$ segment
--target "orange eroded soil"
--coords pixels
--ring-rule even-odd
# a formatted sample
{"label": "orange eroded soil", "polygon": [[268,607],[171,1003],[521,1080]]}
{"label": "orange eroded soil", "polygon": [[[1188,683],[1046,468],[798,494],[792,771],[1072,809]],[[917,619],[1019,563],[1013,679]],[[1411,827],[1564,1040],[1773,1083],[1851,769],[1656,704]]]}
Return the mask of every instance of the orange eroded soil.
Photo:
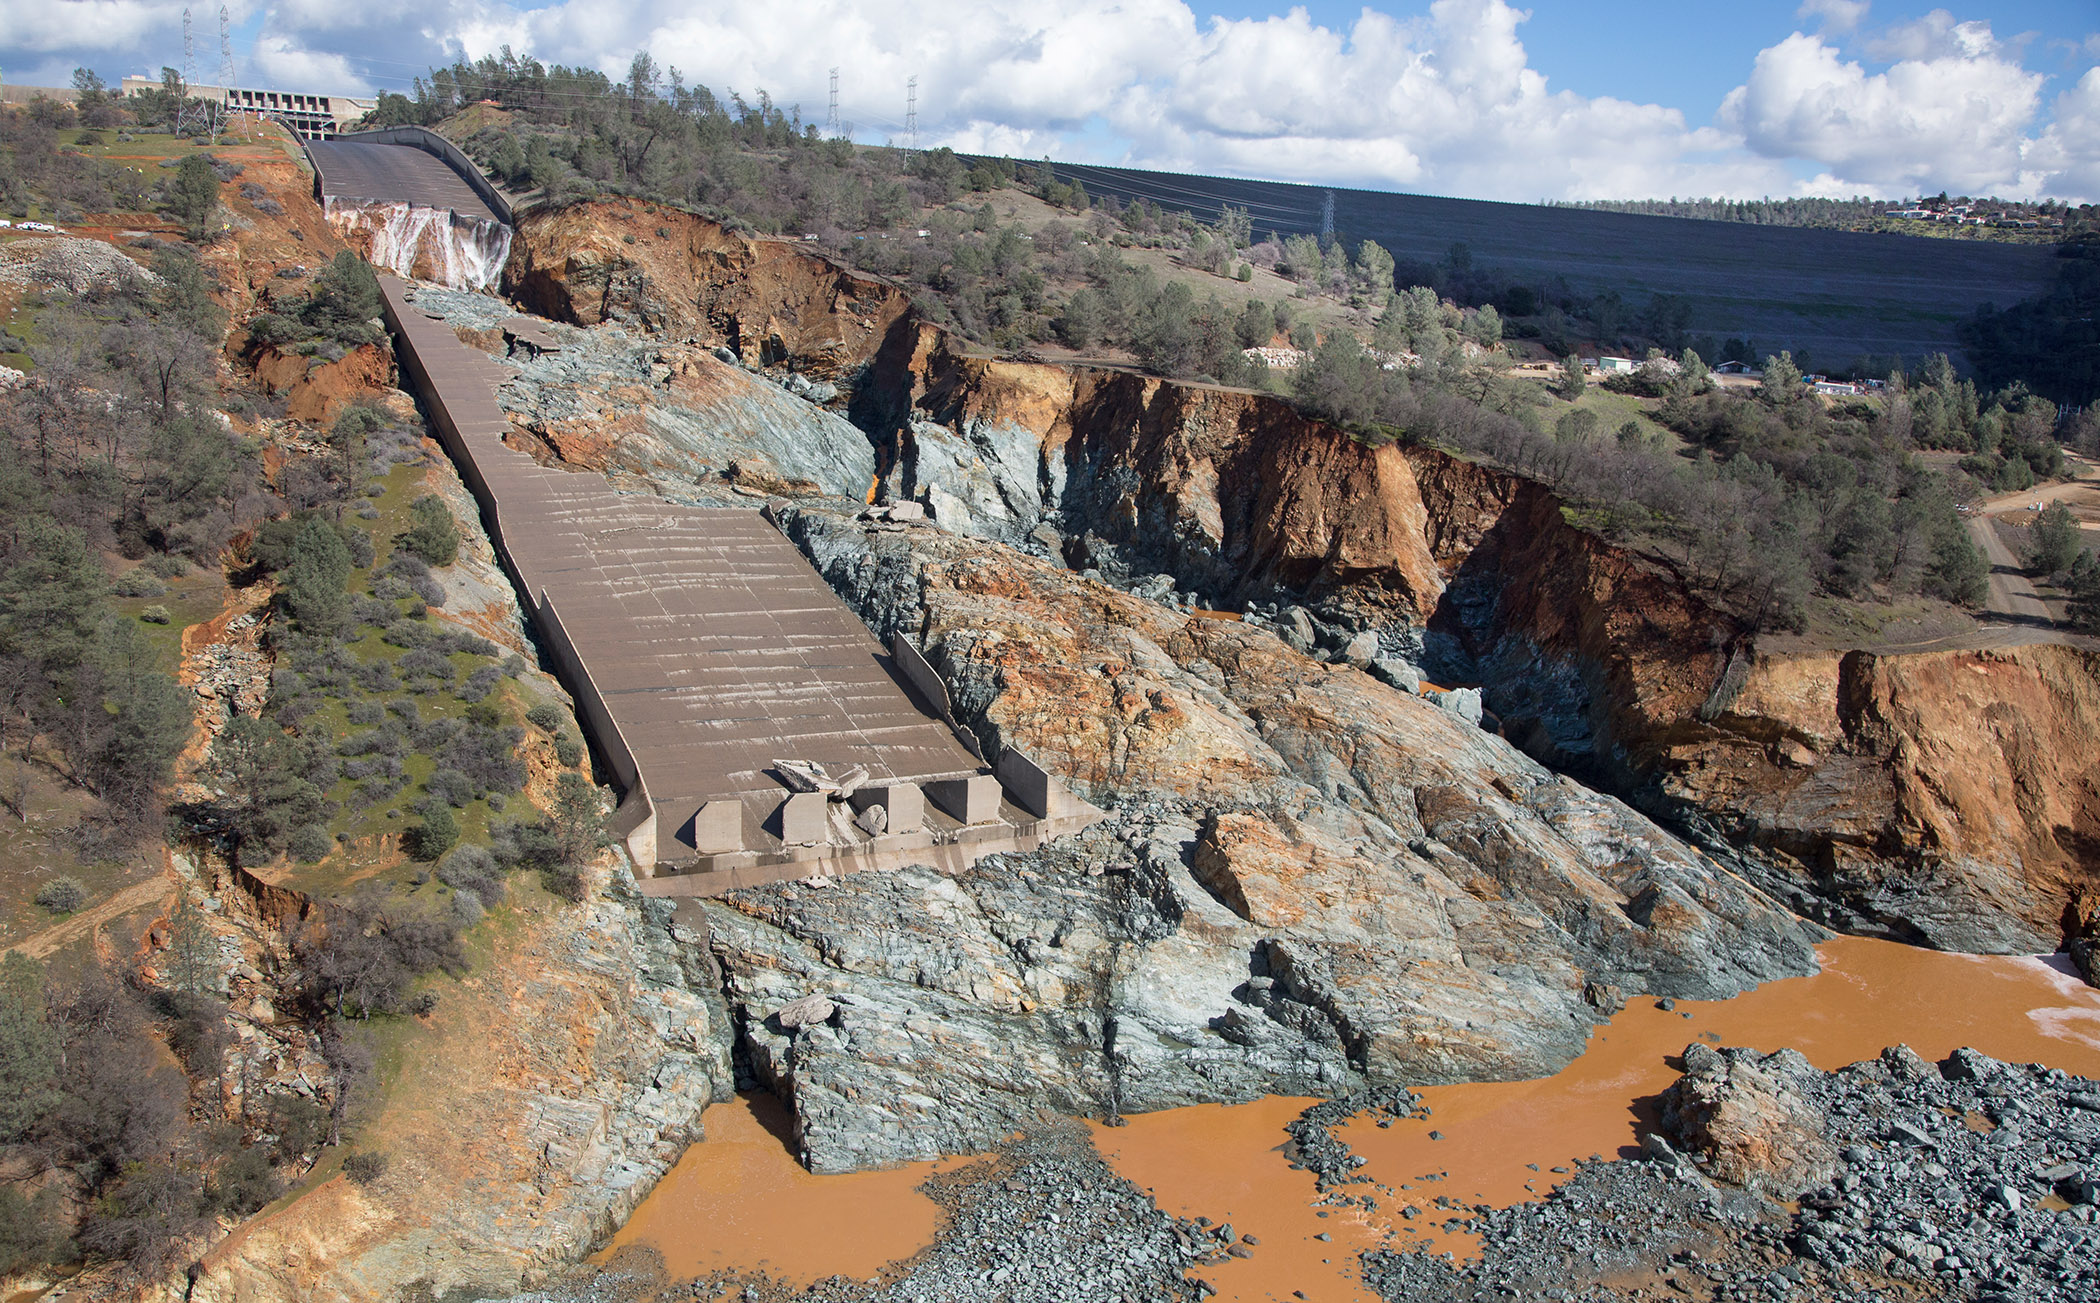
{"label": "orange eroded soil", "polygon": [[760,1269],[781,1280],[807,1284],[836,1274],[866,1280],[888,1263],[909,1256],[931,1243],[942,1218],[939,1206],[916,1189],[938,1166],[932,1163],[840,1176],[815,1176],[800,1166],[789,1149],[789,1119],[783,1106],[769,1094],[758,1092],[707,1108],[703,1118],[706,1141],[691,1146],[609,1244],[604,1255],[636,1242],[660,1251],[672,1278],[688,1278],[727,1268]]}

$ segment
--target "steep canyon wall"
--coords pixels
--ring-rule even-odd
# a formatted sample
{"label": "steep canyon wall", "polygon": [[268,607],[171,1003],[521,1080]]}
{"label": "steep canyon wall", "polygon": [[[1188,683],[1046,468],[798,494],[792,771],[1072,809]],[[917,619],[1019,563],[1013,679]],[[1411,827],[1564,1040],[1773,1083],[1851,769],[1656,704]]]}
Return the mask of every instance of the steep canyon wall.
{"label": "steep canyon wall", "polygon": [[624,201],[526,218],[505,282],[528,306],[562,321],[620,320],[719,341],[750,363],[801,369],[838,383],[835,402],[873,442],[880,498],[922,500],[938,523],[1125,584],[1152,578],[1194,605],[1237,609],[1250,602],[1302,602],[1328,627],[1380,629],[1434,675],[1479,684],[1508,736],[1537,758],[1619,793],[1706,841],[1804,911],[1842,927],[1979,951],[2051,950],[2061,943],[2066,905],[2100,881],[2094,838],[2100,795],[2089,739],[2100,734],[2100,694],[2092,654],[2064,645],[1901,655],[1764,652],[1736,619],[1704,602],[1666,566],[1573,528],[1546,488],[1427,448],[1370,447],[1267,396],[1112,370],[982,357],[912,314],[902,291],[779,241],[748,241],[694,217]]}

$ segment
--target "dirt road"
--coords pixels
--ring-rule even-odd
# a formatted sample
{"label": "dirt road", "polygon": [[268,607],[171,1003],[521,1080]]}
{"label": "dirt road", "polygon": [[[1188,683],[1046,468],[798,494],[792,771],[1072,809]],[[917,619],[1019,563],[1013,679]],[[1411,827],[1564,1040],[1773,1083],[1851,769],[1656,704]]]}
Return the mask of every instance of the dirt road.
{"label": "dirt road", "polygon": [[1984,552],[1990,564],[1989,593],[1986,609],[1987,615],[2029,625],[2054,626],[2048,608],[2023,572],[2019,561],[1998,534],[1989,516],[1975,516],[1964,521],[1973,539]]}
{"label": "dirt road", "polygon": [[90,935],[101,926],[138,910],[165,902],[177,888],[172,873],[162,872],[122,890],[91,908],[1,950],[0,954],[18,951],[33,959],[44,959],[60,949]]}

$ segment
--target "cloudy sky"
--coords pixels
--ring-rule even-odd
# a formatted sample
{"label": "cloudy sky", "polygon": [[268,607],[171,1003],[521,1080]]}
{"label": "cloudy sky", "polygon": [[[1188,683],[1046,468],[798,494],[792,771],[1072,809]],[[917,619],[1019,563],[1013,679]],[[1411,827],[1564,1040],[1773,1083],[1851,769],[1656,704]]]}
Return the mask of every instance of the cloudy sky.
{"label": "cloudy sky", "polygon": [[[1495,0],[1385,0],[1380,5],[1213,0],[711,0],[229,0],[234,52],[243,83],[322,92],[401,90],[432,64],[501,49],[620,73],[637,48],[715,90],[766,91],[823,122],[828,68],[841,67],[842,115],[865,142],[902,135],[907,77],[917,76],[920,142],[1010,154],[1497,199],[1962,193],[2100,201],[2100,5],[2093,0],[1994,0],[1951,9],[1873,0],[1711,5],[1645,0],[1540,0],[1527,10]],[[0,6],[0,69],[10,84],[66,84],[74,66],[91,66],[110,80],[180,62],[183,0],[9,0]],[[199,82],[218,70],[218,6],[196,3]]]}

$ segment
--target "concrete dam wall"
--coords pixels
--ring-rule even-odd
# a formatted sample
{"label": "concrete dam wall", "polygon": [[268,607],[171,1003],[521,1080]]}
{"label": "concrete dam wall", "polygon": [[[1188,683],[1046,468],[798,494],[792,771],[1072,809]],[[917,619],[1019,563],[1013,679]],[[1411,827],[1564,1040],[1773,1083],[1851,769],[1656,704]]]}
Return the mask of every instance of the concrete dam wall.
{"label": "concrete dam wall", "polygon": [[[885,651],[764,514],[756,509],[692,507],[619,490],[598,474],[545,467],[503,441],[511,423],[494,396],[507,374],[498,361],[462,343],[447,324],[416,309],[411,286],[382,275],[386,311],[405,373],[423,396],[434,428],[482,506],[491,537],[535,620],[543,647],[577,700],[578,713],[625,793],[615,825],[652,895],[707,895],[765,881],[911,863],[957,866],[993,851],[1027,849],[1100,816],[1019,752],[1007,751],[989,769],[968,739],[944,721],[938,678],[916,691],[909,684],[931,673],[908,643]],[[864,768],[867,778],[850,795],[798,790],[780,760],[815,762],[832,777]],[[518,319],[517,332],[551,344],[529,319]]]}

